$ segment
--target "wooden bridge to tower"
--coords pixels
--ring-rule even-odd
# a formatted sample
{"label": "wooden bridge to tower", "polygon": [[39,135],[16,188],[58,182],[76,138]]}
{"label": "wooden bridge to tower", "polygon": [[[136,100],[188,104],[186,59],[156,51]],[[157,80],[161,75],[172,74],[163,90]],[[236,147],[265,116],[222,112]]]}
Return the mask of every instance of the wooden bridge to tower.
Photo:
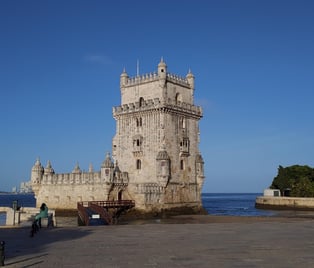
{"label": "wooden bridge to tower", "polygon": [[122,213],[127,211],[135,206],[135,200],[118,200],[116,201],[86,201],[78,202],[77,205],[79,219],[83,225],[109,225],[114,224]]}

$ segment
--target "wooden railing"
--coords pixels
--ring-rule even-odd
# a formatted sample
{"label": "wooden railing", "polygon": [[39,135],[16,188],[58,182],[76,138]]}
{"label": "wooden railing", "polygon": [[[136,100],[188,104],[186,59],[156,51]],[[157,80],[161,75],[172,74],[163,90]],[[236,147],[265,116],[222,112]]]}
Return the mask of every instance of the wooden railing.
{"label": "wooden railing", "polygon": [[135,206],[135,201],[133,200],[119,200],[115,201],[90,201],[89,204],[95,204],[102,207],[107,208],[119,208],[121,207],[130,208]]}
{"label": "wooden railing", "polygon": [[78,213],[80,218],[83,222],[85,225],[89,225],[89,216],[87,212],[86,207],[81,203],[83,202],[78,202],[77,205]]}
{"label": "wooden railing", "polygon": [[[113,218],[115,218],[119,217],[120,213],[125,210],[129,209],[135,206],[135,201],[133,200],[118,200],[116,201],[86,201],[78,202],[77,204],[78,212],[79,216],[84,223],[85,225],[89,225],[90,221],[90,216],[88,212],[89,209],[94,212],[100,215],[100,218],[104,220],[108,224],[112,224],[113,222]],[[115,212],[111,216],[108,212],[109,207],[110,208],[116,208]]]}

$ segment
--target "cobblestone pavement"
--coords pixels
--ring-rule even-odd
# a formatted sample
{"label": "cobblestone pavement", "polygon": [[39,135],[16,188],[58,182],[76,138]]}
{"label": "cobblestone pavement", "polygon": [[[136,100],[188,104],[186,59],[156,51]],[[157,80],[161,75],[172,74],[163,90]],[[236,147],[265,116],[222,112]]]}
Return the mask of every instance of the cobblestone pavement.
{"label": "cobblestone pavement", "polygon": [[314,259],[314,221],[310,219],[299,220],[287,219],[283,221],[263,221],[193,224],[160,224],[126,225],[86,227],[72,227],[42,228],[33,238],[29,237],[29,228],[0,228],[0,239],[5,241],[6,258],[5,263],[6,267],[136,267],[285,267],[313,267]]}

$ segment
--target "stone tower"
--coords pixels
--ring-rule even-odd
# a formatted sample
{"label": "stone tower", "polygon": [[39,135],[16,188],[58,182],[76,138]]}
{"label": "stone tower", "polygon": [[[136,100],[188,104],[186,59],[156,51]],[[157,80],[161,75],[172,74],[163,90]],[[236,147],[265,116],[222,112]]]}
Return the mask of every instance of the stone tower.
{"label": "stone tower", "polygon": [[202,209],[201,192],[204,180],[204,162],[199,150],[199,121],[203,115],[200,107],[194,105],[194,77],[190,70],[186,77],[180,77],[169,73],[165,62],[161,59],[156,72],[130,78],[124,69],[120,77],[121,105],[113,108],[113,116],[116,121],[116,132],[112,142],[112,157],[107,153],[99,171],[94,171],[91,164],[87,171],[82,171],[77,162],[72,172],[57,174],[49,161],[44,169],[38,158],[31,171],[32,188],[35,194],[37,206],[44,202],[51,208],[58,209],[77,209],[77,202],[87,201],[130,200],[135,200],[135,209],[145,212],[169,210],[191,209],[197,213]]}
{"label": "stone tower", "polygon": [[129,180],[127,191],[128,196],[135,200],[137,209],[154,210],[188,207],[201,208],[201,191],[204,180],[203,160],[199,150],[199,121],[203,115],[200,107],[194,105],[194,77],[190,70],[185,78],[168,73],[166,63],[161,59],[156,72],[130,78],[124,69],[120,77],[121,105],[113,108],[113,116],[116,121],[116,133],[113,139],[112,156],[119,164],[120,169],[128,172]]}

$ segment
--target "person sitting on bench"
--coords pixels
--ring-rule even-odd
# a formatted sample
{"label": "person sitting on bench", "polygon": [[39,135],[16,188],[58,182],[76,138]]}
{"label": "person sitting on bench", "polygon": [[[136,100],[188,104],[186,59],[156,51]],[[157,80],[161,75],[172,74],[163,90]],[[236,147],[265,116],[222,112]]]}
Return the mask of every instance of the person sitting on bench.
{"label": "person sitting on bench", "polygon": [[35,217],[35,222],[33,223],[38,223],[39,228],[41,228],[41,218],[48,218],[48,208],[46,204],[45,203],[41,203],[43,204],[41,205],[39,215],[38,213]]}

